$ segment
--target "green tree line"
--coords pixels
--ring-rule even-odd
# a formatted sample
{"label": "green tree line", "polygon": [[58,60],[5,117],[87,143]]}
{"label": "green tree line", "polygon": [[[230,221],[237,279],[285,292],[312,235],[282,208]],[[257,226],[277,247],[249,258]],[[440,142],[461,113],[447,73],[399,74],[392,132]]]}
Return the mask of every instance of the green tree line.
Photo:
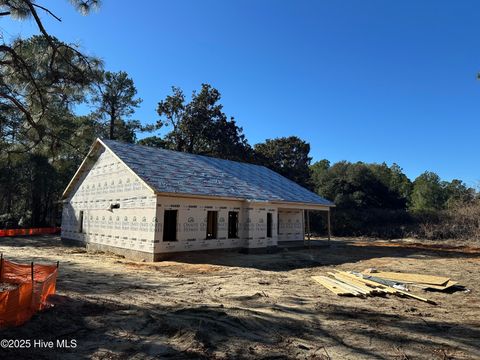
{"label": "green tree line", "polygon": [[[460,180],[442,181],[436,173],[426,171],[412,181],[403,172],[397,164],[371,164],[360,162],[353,163],[345,161],[330,164],[328,160],[322,160],[315,163],[310,167],[315,191],[319,194],[335,202],[336,206],[334,220],[334,225],[337,235],[361,235],[387,237],[397,237],[420,234],[419,229],[424,222],[432,222],[440,224],[443,216],[450,213],[467,204],[478,204],[479,196],[477,192]],[[322,219],[317,216],[315,224],[322,228]]]}

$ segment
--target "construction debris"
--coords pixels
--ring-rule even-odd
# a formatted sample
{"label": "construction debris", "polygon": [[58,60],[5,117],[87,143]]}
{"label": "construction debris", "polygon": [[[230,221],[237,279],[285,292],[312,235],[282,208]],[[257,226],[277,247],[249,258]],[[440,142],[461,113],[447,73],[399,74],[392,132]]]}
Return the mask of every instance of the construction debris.
{"label": "construction debris", "polygon": [[365,275],[359,273],[351,272],[357,276],[368,279],[377,283],[383,284],[383,285],[395,288],[400,290],[404,290],[408,291],[408,288],[403,284],[399,282],[386,279],[375,276]]}
{"label": "construction debris", "polygon": [[447,283],[450,279],[446,277],[433,276],[429,275],[413,274],[406,273],[386,272],[381,272],[373,270],[374,271],[370,270],[367,274],[374,274],[374,276],[385,279],[402,282],[403,283],[419,283],[436,285],[441,286]]}
{"label": "construction debris", "polygon": [[348,272],[342,271],[328,272],[329,276],[312,276],[312,279],[319,283],[337,295],[342,296],[350,296],[363,297],[377,295],[393,294],[398,296],[414,298],[414,299],[432,304],[436,304],[434,301],[411,293],[410,288],[412,287],[425,290],[444,291],[458,285],[458,282],[452,280],[446,277],[418,274],[388,272],[378,271],[375,269],[368,269],[361,273],[352,271]]}
{"label": "construction debris", "polygon": [[426,290],[432,290],[443,291],[448,289],[454,286],[458,286],[458,282],[450,280],[445,284],[440,286],[428,284],[413,283],[410,285]]}
{"label": "construction debris", "polygon": [[352,291],[352,289],[348,289],[346,284],[343,285],[328,277],[324,276],[312,276],[313,279],[334,293],[341,296],[344,295],[351,295],[355,296],[360,294],[356,291]]}

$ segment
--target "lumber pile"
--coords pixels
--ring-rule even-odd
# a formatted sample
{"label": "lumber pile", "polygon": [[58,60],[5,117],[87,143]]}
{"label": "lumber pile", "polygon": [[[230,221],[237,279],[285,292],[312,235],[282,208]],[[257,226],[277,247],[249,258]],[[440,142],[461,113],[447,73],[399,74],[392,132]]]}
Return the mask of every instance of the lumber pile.
{"label": "lumber pile", "polygon": [[312,279],[337,295],[342,296],[350,296],[363,297],[379,295],[394,295],[411,298],[431,304],[437,304],[433,301],[421,296],[415,295],[409,291],[413,288],[437,291],[444,291],[458,285],[458,282],[452,280],[446,277],[418,274],[378,271],[374,269],[369,269],[361,273],[352,271],[349,272],[336,270],[333,272],[328,272],[328,276],[312,276]]}

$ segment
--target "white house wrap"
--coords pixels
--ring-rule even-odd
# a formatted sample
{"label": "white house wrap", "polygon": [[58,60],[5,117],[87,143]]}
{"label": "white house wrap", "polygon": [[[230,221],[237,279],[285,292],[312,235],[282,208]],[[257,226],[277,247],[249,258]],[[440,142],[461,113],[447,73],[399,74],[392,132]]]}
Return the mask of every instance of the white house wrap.
{"label": "white house wrap", "polygon": [[161,259],[164,254],[189,251],[230,248],[244,248],[250,250],[262,250],[277,246],[279,241],[304,241],[304,209],[328,211],[334,204],[274,172],[261,166],[155,148],[97,139],[63,194],[62,239],[76,241],[86,244],[88,248],[111,251],[132,258],[151,261]]}

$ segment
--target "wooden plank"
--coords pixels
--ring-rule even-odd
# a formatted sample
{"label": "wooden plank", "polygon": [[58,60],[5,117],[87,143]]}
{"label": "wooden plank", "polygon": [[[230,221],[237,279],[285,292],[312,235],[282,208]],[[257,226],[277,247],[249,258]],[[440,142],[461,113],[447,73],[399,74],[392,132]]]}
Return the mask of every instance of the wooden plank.
{"label": "wooden plank", "polygon": [[409,297],[425,302],[435,305],[436,305],[436,302],[433,301],[426,298],[421,297],[417,295],[411,294],[411,293],[400,290],[397,290],[397,293],[405,296]]}
{"label": "wooden plank", "polygon": [[398,289],[403,290],[408,290],[404,283],[399,282],[395,280],[390,280],[374,276],[366,275],[363,276],[367,278],[367,279],[381,284],[387,286]]}
{"label": "wooden plank", "polygon": [[353,291],[353,292],[357,292],[363,295],[369,295],[372,289],[367,288],[367,289],[362,288],[357,286],[356,285],[345,281],[341,279],[330,279],[340,286],[342,286]]}
{"label": "wooden plank", "polygon": [[336,271],[339,273],[340,273],[345,276],[347,276],[358,281],[360,281],[363,283],[372,287],[380,287],[380,284],[363,278],[351,273],[338,270],[334,270]]}
{"label": "wooden plank", "polygon": [[342,288],[338,287],[330,281],[327,277],[323,276],[312,276],[311,278],[318,283],[322,285],[334,293],[338,295],[352,295],[350,292]]}
{"label": "wooden plank", "polygon": [[[364,284],[389,294],[393,294],[413,298],[417,300],[436,305],[435,301],[401,290],[370,280],[362,278],[350,273],[346,272],[337,271],[337,273],[330,273],[337,278],[336,280],[325,276],[312,276],[312,279],[319,283],[334,293],[341,296],[348,295],[359,296],[371,294],[371,289],[362,288],[358,282],[364,283]],[[347,283],[343,282],[347,281],[351,281]],[[337,279],[342,279],[342,281]]]}
{"label": "wooden plank", "polygon": [[333,273],[329,272],[327,273],[331,275],[334,277],[339,280],[347,283],[351,283],[358,286],[363,287],[364,287],[368,290],[372,290],[373,288],[370,287],[370,288],[366,286],[367,285],[360,280],[360,279],[348,276],[340,272]]}
{"label": "wooden plank", "polygon": [[312,279],[327,288],[327,289],[340,296],[345,295],[354,295],[352,292],[331,282],[330,279],[324,276],[312,276]]}
{"label": "wooden plank", "polygon": [[353,285],[348,284],[342,281],[336,279],[328,278],[329,280],[338,286],[346,289],[352,292],[354,295],[359,296],[369,295],[369,290],[367,291],[365,291]]}
{"label": "wooden plank", "polygon": [[375,291],[375,289],[367,286],[363,283],[362,282],[344,275],[340,273],[336,273],[328,272],[328,274],[332,276],[339,281],[355,287],[362,291],[367,295],[368,293],[368,295]]}
{"label": "wooden plank", "polygon": [[385,285],[376,282],[357,276],[354,274],[336,270],[346,276],[348,276],[357,280],[365,284],[366,285],[376,289],[381,289],[383,292],[392,294],[396,293],[394,291],[387,289]]}
{"label": "wooden plank", "polygon": [[410,283],[408,282],[415,283],[419,283],[437,285],[442,286],[446,284],[450,279],[446,277],[418,274],[405,273],[389,272],[381,272],[365,273],[365,274],[386,279],[396,281]]}
{"label": "wooden plank", "polygon": [[434,301],[421,297],[417,295],[412,294],[408,292],[401,290],[385,285],[384,284],[385,288],[386,288],[390,290],[395,294],[409,297],[414,298],[421,301],[436,305],[436,304]]}
{"label": "wooden plank", "polygon": [[358,296],[363,296],[364,294],[362,292],[355,288],[337,280],[327,277],[325,277],[329,282],[337,287],[338,287],[347,291],[350,292],[351,295]]}
{"label": "wooden plank", "polygon": [[329,278],[325,276],[312,276],[312,279],[337,295],[341,296],[350,295],[357,295],[357,293],[355,293],[348,289],[335,283]]}
{"label": "wooden plank", "polygon": [[443,286],[428,284],[412,284],[412,286],[415,286],[425,290],[426,289],[442,291],[447,289],[458,284],[458,283],[459,282],[450,280]]}

